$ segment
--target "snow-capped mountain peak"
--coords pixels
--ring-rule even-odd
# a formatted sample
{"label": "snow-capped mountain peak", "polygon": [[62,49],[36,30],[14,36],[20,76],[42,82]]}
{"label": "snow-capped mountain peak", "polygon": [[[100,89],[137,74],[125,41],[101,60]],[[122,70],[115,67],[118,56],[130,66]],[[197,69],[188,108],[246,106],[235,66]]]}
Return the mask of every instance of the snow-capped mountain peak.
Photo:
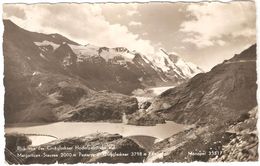
{"label": "snow-capped mountain peak", "polygon": [[177,53],[167,53],[165,50],[161,49],[162,53],[163,53],[167,56],[163,56],[165,57],[166,66],[167,65],[171,67],[176,67],[172,69],[178,71],[181,71],[180,75],[184,75],[182,76],[187,77],[189,78],[192,77],[197,74],[203,72],[203,70],[199,68],[199,67],[194,64],[193,63],[184,61],[183,59],[179,57]]}
{"label": "snow-capped mountain peak", "polygon": [[[153,54],[149,54],[147,55],[140,53],[136,51],[129,51],[127,48],[123,47],[107,48],[109,47],[99,47],[91,44],[83,45],[68,44],[76,55],[77,57],[77,62],[81,62],[88,61],[89,58],[96,57],[100,57],[106,61],[112,63],[127,66],[127,62],[134,64],[133,59],[139,54],[144,62],[140,63],[143,67],[145,63],[149,66],[154,70],[158,72],[162,72],[165,76],[160,79],[165,82],[172,79],[176,79],[180,78],[182,80],[186,80],[203,71],[198,67],[191,62],[187,62],[183,60],[175,53],[168,53],[163,49]],[[51,41],[45,41],[39,42],[33,42],[42,49],[44,49],[40,47],[48,46],[52,46],[55,51],[59,46],[58,44]]]}

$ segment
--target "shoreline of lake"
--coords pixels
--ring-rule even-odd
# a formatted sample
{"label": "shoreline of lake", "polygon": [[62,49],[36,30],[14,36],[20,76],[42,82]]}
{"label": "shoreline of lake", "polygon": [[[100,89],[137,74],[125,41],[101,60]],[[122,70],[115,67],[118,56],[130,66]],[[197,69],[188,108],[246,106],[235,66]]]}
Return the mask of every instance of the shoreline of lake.
{"label": "shoreline of lake", "polygon": [[[32,134],[36,134],[51,135],[60,139],[68,138],[73,137],[79,137],[88,135],[96,133],[102,133],[119,134],[125,137],[142,135],[147,136],[153,137],[159,140],[162,140],[171,136],[186,129],[190,126],[174,123],[176,122],[168,121],[164,124],[158,124],[154,126],[141,126],[129,125],[122,123],[97,122],[60,122],[45,124],[36,125],[32,123],[30,127],[28,122],[25,127],[18,126],[21,124],[12,125],[12,127],[5,127],[5,133],[13,133]],[[41,143],[40,136],[32,136],[37,139],[38,145],[40,141]]]}

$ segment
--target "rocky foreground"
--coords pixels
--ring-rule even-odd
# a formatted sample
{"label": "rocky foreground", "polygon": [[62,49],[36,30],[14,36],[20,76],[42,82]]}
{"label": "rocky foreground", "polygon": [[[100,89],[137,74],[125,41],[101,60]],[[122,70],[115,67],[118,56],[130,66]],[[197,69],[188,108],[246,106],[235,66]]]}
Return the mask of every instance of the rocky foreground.
{"label": "rocky foreground", "polygon": [[258,135],[256,126],[257,122],[257,108],[253,108],[248,114],[244,114],[239,120],[237,124],[232,125],[228,128],[227,132],[233,134],[234,136],[231,140],[231,141],[224,145],[222,147],[223,154],[220,156],[216,156],[215,158],[211,158],[210,161],[257,161],[258,159]]}
{"label": "rocky foreground", "polygon": [[248,114],[244,114],[236,121],[232,122],[232,124],[227,124],[219,125],[215,127],[213,126],[195,127],[185,131],[176,134],[169,138],[155,144],[147,159],[148,162],[174,162],[211,161],[258,161],[258,138],[256,126],[257,120],[257,108],[253,108]]}
{"label": "rocky foreground", "polygon": [[11,164],[33,164],[38,163],[42,164],[65,163],[69,164],[82,163],[130,163],[137,162],[139,163],[144,161],[148,154],[145,149],[141,147],[135,142],[128,138],[123,138],[122,136],[115,134],[99,133],[81,137],[70,138],[59,140],[54,141],[35,147],[29,146],[31,143],[29,139],[25,135],[17,134],[6,134],[6,149],[5,151],[6,161]]}

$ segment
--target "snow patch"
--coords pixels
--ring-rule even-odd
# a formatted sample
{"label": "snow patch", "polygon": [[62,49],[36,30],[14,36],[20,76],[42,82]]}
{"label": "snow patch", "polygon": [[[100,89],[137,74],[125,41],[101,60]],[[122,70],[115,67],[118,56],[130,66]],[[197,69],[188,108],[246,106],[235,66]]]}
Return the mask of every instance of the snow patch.
{"label": "snow patch", "polygon": [[36,71],[31,74],[34,76],[39,75],[41,73],[37,71]]}
{"label": "snow patch", "polygon": [[43,59],[47,60],[47,59],[41,52],[40,55]]}
{"label": "snow patch", "polygon": [[[165,53],[161,52],[157,52],[154,54],[150,54],[146,56],[145,55],[143,59],[146,60],[147,63],[151,63],[153,68],[158,71],[162,70],[162,71],[167,73],[170,69],[171,70],[170,66],[174,66],[174,64]],[[167,60],[168,64],[166,64],[166,62]]]}
{"label": "snow patch", "polygon": [[84,45],[86,46],[80,45],[75,45],[69,44],[69,45],[73,51],[77,56],[77,60],[78,62],[82,62],[86,59],[87,59],[93,56],[98,56],[98,49],[100,48],[92,45]]}
{"label": "snow patch", "polygon": [[113,49],[108,49],[110,50],[102,50],[102,53],[101,51],[100,56],[106,60],[107,61],[111,60],[109,59],[114,59],[116,57],[120,57],[124,59],[124,61],[128,62],[132,62],[132,61],[135,56],[134,54],[124,51],[125,52],[119,52]]}
{"label": "snow patch", "polygon": [[143,77],[138,78],[139,81],[142,82],[143,81]]}
{"label": "snow patch", "polygon": [[52,42],[45,40],[41,42],[34,42],[35,45],[40,46],[46,46],[51,45],[52,46],[54,50],[58,48],[59,46],[59,45],[53,42]]}
{"label": "snow patch", "polygon": [[164,87],[159,87],[149,88],[149,90],[152,90],[155,95],[159,95],[163,92],[167,90],[176,87],[174,86],[166,86]]}
{"label": "snow patch", "polygon": [[167,80],[166,80],[162,77],[160,75],[160,79],[164,82],[167,82]]}
{"label": "snow patch", "polygon": [[[177,76],[179,76],[185,79],[190,78],[197,74],[198,73],[202,72],[197,66],[189,62],[189,63],[184,61],[176,55],[178,54],[176,53],[172,54],[174,55],[168,53],[165,51],[161,49],[161,51],[154,54],[146,55],[142,55],[143,59],[147,62],[145,63],[149,63],[153,64],[150,66],[153,67],[155,70],[160,71],[160,70],[166,73],[173,71],[179,75]],[[169,57],[169,56],[173,55],[176,56],[176,62]],[[167,80],[161,79],[165,81]]]}
{"label": "snow patch", "polygon": [[147,64],[151,63],[150,62],[145,56],[142,56],[142,57]]}
{"label": "snow patch", "polygon": [[72,65],[70,53],[68,56],[63,59],[63,66],[66,67]]}
{"label": "snow patch", "polygon": [[108,61],[112,60],[117,57],[121,57],[123,59],[121,60],[117,60],[115,61],[122,65],[126,64],[126,62],[132,62],[132,61],[135,56],[133,53],[125,51],[116,51],[115,49],[109,48],[108,47],[108,50],[103,49],[100,53],[99,51],[101,47],[99,47],[92,45],[89,44],[84,46],[82,45],[74,45],[70,44],[69,46],[70,46],[77,56],[78,61],[81,62],[88,58],[96,56],[100,56],[108,62]]}

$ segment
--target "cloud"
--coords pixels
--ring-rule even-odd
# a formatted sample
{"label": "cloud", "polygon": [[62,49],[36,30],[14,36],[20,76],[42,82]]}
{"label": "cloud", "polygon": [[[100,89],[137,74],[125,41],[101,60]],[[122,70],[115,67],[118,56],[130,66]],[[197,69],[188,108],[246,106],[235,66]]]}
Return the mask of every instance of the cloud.
{"label": "cloud", "polygon": [[255,6],[253,2],[239,2],[225,3],[215,2],[209,3],[204,3],[191,4],[186,8],[189,13],[190,11],[191,19],[182,23],[180,31],[188,34],[188,38],[183,39],[183,42],[187,42],[195,44],[197,47],[201,48],[216,45],[214,44],[223,45],[226,43],[221,39],[225,36],[230,36],[234,38],[241,36],[246,37],[255,37],[256,33],[255,24],[256,20],[255,11]]}
{"label": "cloud", "polygon": [[131,21],[131,23],[130,21],[128,25],[131,26],[142,26],[142,23],[141,22]]}
{"label": "cloud", "polygon": [[131,9],[128,9],[126,13],[127,16],[133,16],[139,14],[140,14],[138,10],[136,9],[138,9],[137,4],[133,3],[135,4],[130,4]]}
{"label": "cloud", "polygon": [[143,32],[142,34],[143,36],[147,36],[149,34],[147,32]]}
{"label": "cloud", "polygon": [[[10,19],[18,25],[28,30],[33,31],[45,33],[59,33],[75,41],[83,44],[90,43],[99,46],[116,47],[120,46],[129,48],[131,50],[135,50],[139,51],[143,53],[154,53],[154,48],[149,40],[143,40],[140,36],[129,31],[127,27],[120,24],[112,24],[106,20],[102,13],[102,6],[95,4],[51,4],[53,5],[45,4],[30,5],[20,4],[5,4],[3,7],[4,14],[4,18]],[[26,16],[22,20],[15,15],[11,15],[6,14],[12,12],[18,8],[23,10]]]}
{"label": "cloud", "polygon": [[126,14],[129,16],[132,16],[139,13],[138,12],[137,10],[128,10]]}
{"label": "cloud", "polygon": [[26,14],[25,14],[24,10],[18,7],[12,6],[6,6],[5,11],[7,12],[3,13],[4,15],[4,17],[11,17],[13,16],[21,19],[25,19],[26,18]]}
{"label": "cloud", "polygon": [[225,41],[221,40],[217,40],[217,44],[221,46],[223,46],[227,43]]}

